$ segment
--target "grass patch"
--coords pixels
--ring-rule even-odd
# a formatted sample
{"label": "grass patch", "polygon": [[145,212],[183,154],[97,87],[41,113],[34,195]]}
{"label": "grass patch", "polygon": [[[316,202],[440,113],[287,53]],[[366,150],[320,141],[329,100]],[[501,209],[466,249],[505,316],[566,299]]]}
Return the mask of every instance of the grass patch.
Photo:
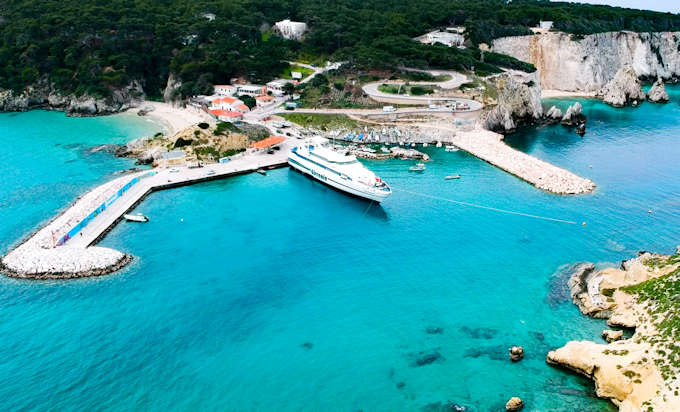
{"label": "grass patch", "polygon": [[336,128],[359,128],[358,124],[355,120],[351,119],[345,115],[327,114],[316,114],[294,113],[285,113],[280,115],[292,122],[304,127],[312,127],[324,130]]}
{"label": "grass patch", "polygon": [[315,72],[313,70],[302,66],[292,65],[285,68],[279,77],[283,79],[292,79],[291,72],[299,72],[303,75],[301,81]]}

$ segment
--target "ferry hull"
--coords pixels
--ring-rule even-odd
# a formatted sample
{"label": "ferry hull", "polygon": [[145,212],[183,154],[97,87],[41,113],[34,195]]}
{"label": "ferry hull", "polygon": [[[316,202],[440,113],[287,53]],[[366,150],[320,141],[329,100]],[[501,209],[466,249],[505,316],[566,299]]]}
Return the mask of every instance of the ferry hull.
{"label": "ferry hull", "polygon": [[288,164],[294,169],[318,181],[338,190],[357,197],[374,201],[379,203],[386,199],[391,193],[391,191],[370,191],[364,190],[356,183],[350,182],[332,173],[324,171],[318,171],[316,167],[309,161],[293,152],[288,157]]}

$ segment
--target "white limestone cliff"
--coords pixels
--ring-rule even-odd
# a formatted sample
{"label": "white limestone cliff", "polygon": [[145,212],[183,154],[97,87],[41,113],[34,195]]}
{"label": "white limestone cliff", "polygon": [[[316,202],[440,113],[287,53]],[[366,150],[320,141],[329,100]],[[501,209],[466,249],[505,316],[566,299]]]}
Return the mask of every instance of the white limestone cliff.
{"label": "white limestone cliff", "polygon": [[536,66],[542,89],[593,92],[598,91],[615,77],[618,70],[627,65],[631,66],[640,77],[669,79],[680,77],[680,32],[640,33],[622,31],[601,33],[585,36],[581,38],[565,33],[553,32],[527,36],[504,37],[494,40],[492,47],[493,51],[509,55],[532,64]]}

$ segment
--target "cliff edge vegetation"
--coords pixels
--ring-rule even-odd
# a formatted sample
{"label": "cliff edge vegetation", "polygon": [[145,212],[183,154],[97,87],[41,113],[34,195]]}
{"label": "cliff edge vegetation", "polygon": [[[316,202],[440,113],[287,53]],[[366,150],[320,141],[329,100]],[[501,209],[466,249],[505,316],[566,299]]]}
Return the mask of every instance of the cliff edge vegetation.
{"label": "cliff edge vegetation", "polygon": [[663,255],[641,252],[637,258],[622,262],[621,267],[595,271],[592,264],[580,264],[569,282],[573,300],[584,314],[599,318],[605,318],[609,326],[617,328],[635,328],[635,333],[631,337],[621,340],[623,334],[618,331],[605,330],[602,336],[612,343],[603,344],[587,341],[573,341],[558,349],[550,352],[547,357],[547,363],[563,366],[595,380],[597,396],[611,399],[623,411],[661,411],[680,410],[680,247],[674,255]]}

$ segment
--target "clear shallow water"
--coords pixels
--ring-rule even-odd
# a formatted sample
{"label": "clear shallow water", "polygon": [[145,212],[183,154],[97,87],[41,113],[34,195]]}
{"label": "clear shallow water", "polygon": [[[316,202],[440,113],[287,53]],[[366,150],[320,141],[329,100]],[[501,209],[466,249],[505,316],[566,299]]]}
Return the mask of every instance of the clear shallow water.
{"label": "clear shallow water", "polygon": [[[27,282],[4,278],[0,280],[0,357],[0,396],[8,409],[51,407],[56,409],[235,410],[418,410],[429,404],[452,401],[478,411],[499,410],[510,396],[522,396],[530,410],[613,410],[606,402],[591,398],[591,383],[545,365],[546,351],[573,339],[598,339],[604,323],[582,317],[565,296],[565,278],[557,274],[559,266],[585,259],[604,264],[630,257],[638,248],[670,252],[680,241],[680,161],[680,111],[676,89],[671,104],[664,106],[645,104],[637,109],[614,110],[594,101],[583,101],[590,124],[585,139],[559,126],[525,130],[507,139],[510,144],[592,179],[599,185],[594,195],[563,197],[546,194],[464,153],[429,149],[433,159],[423,175],[408,173],[409,162],[370,162],[370,166],[398,190],[380,207],[339,194],[287,169],[156,193],[137,208],[152,219],[145,225],[121,224],[101,243],[136,255],[133,265],[112,276],[68,282]],[[33,138],[14,132],[0,137],[23,161],[16,164],[0,163],[3,174],[13,173],[11,186],[0,185],[1,216],[22,216],[0,232],[3,247],[22,236],[82,192],[74,178],[83,186],[92,186],[129,162],[106,155],[54,145],[62,136],[36,147]],[[586,223],[587,227],[543,221],[460,206],[412,195],[399,189]],[[46,112],[15,116],[10,131],[36,123]],[[527,357],[515,365],[506,358],[511,344],[524,345]],[[112,125],[104,125],[93,143],[81,136],[69,138],[87,145],[105,142]],[[43,197],[30,193],[14,201],[14,192],[30,185],[43,187]],[[437,351],[442,357],[429,365],[417,366],[418,360]],[[444,175],[461,173],[461,181],[444,181]],[[426,334],[426,328],[441,328],[441,333]],[[54,163],[71,166],[49,169]],[[129,138],[141,132],[128,130]]]}

